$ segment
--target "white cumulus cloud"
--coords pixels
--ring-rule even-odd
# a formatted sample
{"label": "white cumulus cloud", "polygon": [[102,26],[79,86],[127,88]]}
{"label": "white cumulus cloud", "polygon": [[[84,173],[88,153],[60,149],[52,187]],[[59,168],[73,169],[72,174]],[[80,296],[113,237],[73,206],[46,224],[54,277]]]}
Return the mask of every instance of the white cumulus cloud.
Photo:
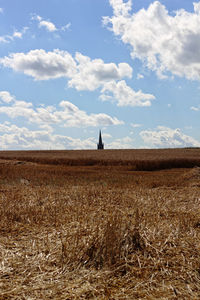
{"label": "white cumulus cloud", "polygon": [[[55,149],[96,149],[97,141],[97,137],[90,137],[85,139],[75,138],[68,136],[56,134],[51,128],[45,128],[37,130],[31,130],[26,127],[20,127],[16,125],[9,122],[0,123],[0,137],[1,141],[0,148],[2,150],[27,150],[31,149],[36,150]],[[119,139],[114,139],[110,142],[106,142],[106,149],[124,149],[133,147],[133,139],[127,136]],[[110,139],[113,137],[109,134],[103,133],[103,140]]]}
{"label": "white cumulus cloud", "polygon": [[0,122],[0,136],[1,142],[0,149],[3,150],[9,149],[10,150],[24,150],[31,149],[35,150],[56,149],[96,149],[96,141],[94,138],[80,139],[74,138],[67,136],[60,135],[50,132],[47,130],[31,130],[25,127],[19,127],[15,125],[8,122],[1,124]]}
{"label": "white cumulus cloud", "polygon": [[140,135],[144,141],[147,147],[166,148],[181,147],[200,147],[200,142],[189,136],[188,136],[181,132],[180,128],[174,129],[162,126],[158,126],[156,130],[145,130],[140,132]]}
{"label": "white cumulus cloud", "polygon": [[133,1],[129,0],[125,2],[122,0],[110,0],[110,3],[113,8],[114,12],[114,15],[117,16],[126,16],[124,17],[128,16],[128,14],[132,7],[132,2]]}
{"label": "white cumulus cloud", "polygon": [[13,97],[8,91],[0,91],[0,98],[3,102],[8,103],[12,102],[15,98],[14,99],[14,95]]}
{"label": "white cumulus cloud", "polygon": [[74,74],[69,82],[69,87],[74,87],[78,90],[88,90],[93,91],[98,88],[105,83],[114,80],[118,80],[124,77],[132,78],[132,68],[126,63],[120,63],[117,65],[114,63],[106,63],[101,59],[96,59],[92,60],[88,57],[83,55],[80,53],[76,53],[75,60],[77,64],[77,72]]}
{"label": "white cumulus cloud", "polygon": [[76,71],[76,64],[74,60],[70,54],[66,51],[55,50],[52,52],[47,52],[42,49],[35,49],[37,50],[32,50],[26,54],[24,53],[17,53],[11,54],[7,57],[0,59],[0,63],[6,67],[10,67],[15,71],[22,72],[27,75],[32,76],[36,80],[47,80],[52,78],[67,77],[71,77]]}
{"label": "white cumulus cloud", "polygon": [[61,121],[65,122],[63,123],[65,127],[73,127],[94,126],[104,126],[115,125],[119,125],[123,124],[123,121],[121,121],[114,117],[114,118],[106,114],[102,113],[96,114],[92,114],[88,115],[85,111],[79,110],[79,108],[70,102],[68,101],[61,101],[60,104],[60,108],[61,106],[62,110],[53,112],[55,113],[52,114]]}
{"label": "white cumulus cloud", "polygon": [[101,126],[120,125],[124,122],[119,120],[115,117],[112,117],[108,115],[103,113],[94,114],[88,114],[84,111],[80,109],[69,101],[62,101],[59,103],[59,107],[50,106],[44,107],[33,107],[33,103],[29,102],[17,100],[6,91],[0,92],[0,98],[6,103],[0,104],[0,114],[5,114],[12,119],[22,117],[29,122],[39,125],[40,127],[46,125],[53,125],[58,124],[64,127],[85,127],[94,126],[92,127]]}
{"label": "white cumulus cloud", "polygon": [[103,88],[102,89],[102,95],[100,96],[102,100],[108,100],[113,99],[113,101],[117,101],[117,105],[120,106],[149,106],[151,105],[151,101],[155,99],[155,96],[151,94],[146,94],[144,93],[140,90],[136,92],[132,88],[128,86],[124,80],[116,82],[115,81],[111,81],[107,83],[105,83]]}
{"label": "white cumulus cloud", "polygon": [[131,7],[132,1],[130,0],[126,2],[122,0],[110,0],[110,4],[113,9],[113,17],[104,17],[103,22],[115,35],[119,36],[124,43],[130,45],[132,49],[131,54],[133,58],[138,58],[150,69],[155,71],[161,78],[167,76],[169,71],[174,75],[194,80],[200,80],[200,2],[193,3],[194,7],[194,12],[189,12],[183,9],[177,11],[171,16],[165,6],[158,1],[153,2],[147,9],[142,9],[135,13],[131,13]]}
{"label": "white cumulus cloud", "polygon": [[155,98],[153,95],[144,93],[140,90],[136,92],[131,87],[126,84],[126,81],[121,79],[128,78],[132,78],[132,69],[128,63],[121,63],[117,64],[113,63],[106,63],[101,59],[92,59],[77,52],[74,59],[71,54],[66,51],[56,50],[47,52],[42,49],[35,49],[37,50],[32,50],[27,53],[13,53],[6,57],[0,59],[0,64],[6,67],[10,67],[15,71],[22,72],[27,75],[31,76],[36,80],[47,80],[55,78],[66,77],[68,81],[68,86],[79,91],[85,90],[90,92],[101,88],[101,94],[100,99],[105,100],[115,100],[119,106],[151,106],[151,101]]}

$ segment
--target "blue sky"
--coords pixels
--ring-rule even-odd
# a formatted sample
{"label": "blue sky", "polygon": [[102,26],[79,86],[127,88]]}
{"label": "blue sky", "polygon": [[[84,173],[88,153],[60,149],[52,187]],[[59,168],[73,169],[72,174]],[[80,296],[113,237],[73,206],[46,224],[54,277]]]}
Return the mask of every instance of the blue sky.
{"label": "blue sky", "polygon": [[174,0],[158,1],[142,0],[138,1],[126,0],[28,0],[0,0],[0,149],[95,149],[100,128],[106,148],[159,148],[200,146],[199,116],[200,108],[200,2]]}

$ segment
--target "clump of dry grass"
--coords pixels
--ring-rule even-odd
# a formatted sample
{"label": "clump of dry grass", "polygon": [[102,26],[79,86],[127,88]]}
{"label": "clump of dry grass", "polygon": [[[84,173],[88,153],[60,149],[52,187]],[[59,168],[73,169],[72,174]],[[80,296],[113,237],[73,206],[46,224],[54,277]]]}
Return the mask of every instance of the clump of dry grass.
{"label": "clump of dry grass", "polygon": [[199,186],[195,185],[190,185],[182,178],[189,178],[192,183],[191,173],[197,170],[189,170],[183,175],[181,170],[139,173],[127,171],[126,168],[74,168],[59,166],[46,166],[23,164],[7,164],[0,168],[0,299],[135,299],[199,299],[200,295],[199,283],[200,279],[200,212],[199,208],[200,200]]}
{"label": "clump of dry grass", "polygon": [[200,184],[200,167],[196,167],[198,166],[195,167],[190,170],[190,171],[183,174],[180,179],[181,180],[187,185],[193,184],[197,183],[195,184]]}
{"label": "clump of dry grass", "polygon": [[118,266],[126,264],[128,257],[134,252],[139,250],[143,251],[144,247],[141,236],[140,236],[138,220],[138,210],[136,210],[136,214],[134,224],[130,221],[130,219],[128,223],[125,217],[118,212],[113,212],[107,215],[104,222],[97,224],[90,236],[90,240],[87,242],[80,261],[80,265],[89,268],[101,269],[104,267],[112,267],[118,265]]}

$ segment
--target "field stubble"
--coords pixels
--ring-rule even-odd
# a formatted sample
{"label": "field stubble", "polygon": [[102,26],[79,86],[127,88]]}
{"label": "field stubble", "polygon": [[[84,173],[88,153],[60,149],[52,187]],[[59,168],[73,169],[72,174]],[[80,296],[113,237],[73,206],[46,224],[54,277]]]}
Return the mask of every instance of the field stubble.
{"label": "field stubble", "polygon": [[199,191],[200,183],[200,171],[198,167],[190,169],[174,169],[150,172],[134,172],[127,166],[83,166],[43,165],[35,163],[11,160],[0,160],[0,299],[135,299],[200,299],[200,195]]}

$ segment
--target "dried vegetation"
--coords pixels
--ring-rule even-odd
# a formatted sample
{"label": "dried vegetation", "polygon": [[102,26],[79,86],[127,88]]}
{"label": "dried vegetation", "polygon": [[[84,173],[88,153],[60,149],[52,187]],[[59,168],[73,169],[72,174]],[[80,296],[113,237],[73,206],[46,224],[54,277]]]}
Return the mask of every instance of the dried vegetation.
{"label": "dried vegetation", "polygon": [[62,299],[200,299],[200,167],[190,168],[168,169],[157,171],[132,171],[132,164],[119,165],[73,166],[34,163],[34,153],[31,162],[22,159],[24,153],[13,153],[14,160],[9,152],[10,160],[0,159],[0,299]]}

